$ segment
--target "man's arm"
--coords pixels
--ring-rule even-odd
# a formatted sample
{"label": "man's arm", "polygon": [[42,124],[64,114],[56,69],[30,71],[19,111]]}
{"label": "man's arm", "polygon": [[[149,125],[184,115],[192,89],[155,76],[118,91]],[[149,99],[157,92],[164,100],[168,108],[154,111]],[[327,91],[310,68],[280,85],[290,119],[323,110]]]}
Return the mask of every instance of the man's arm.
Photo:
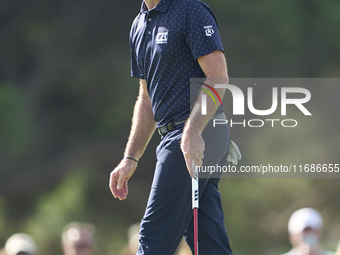
{"label": "man's arm", "polygon": [[[139,95],[135,105],[132,122],[132,125],[129,138],[126,147],[124,155],[134,158],[138,160],[143,154],[145,149],[151,138],[156,128],[156,122],[154,121],[150,98],[147,91],[147,85],[145,80],[141,79],[140,82],[140,86]],[[124,158],[115,169],[111,172],[110,177],[110,188],[112,193],[115,198],[119,198],[121,200],[125,199],[128,193],[128,187],[127,183],[128,179],[132,176],[137,166],[137,162],[131,159]]]}
{"label": "man's arm", "polygon": [[[201,115],[200,110],[200,106],[196,104],[186,124],[183,132],[181,144],[181,148],[185,158],[187,167],[189,172],[192,177],[194,177],[194,172],[192,166],[192,159],[196,165],[201,166],[204,155],[204,151],[205,147],[204,142],[201,135],[205,127],[215,113],[219,105],[215,105],[211,100],[207,99],[207,115]],[[228,78],[227,70],[227,66],[226,62],[225,57],[222,51],[217,50],[207,55],[198,58],[198,61],[207,78]],[[216,89],[216,90],[222,99],[224,95],[225,89]]]}

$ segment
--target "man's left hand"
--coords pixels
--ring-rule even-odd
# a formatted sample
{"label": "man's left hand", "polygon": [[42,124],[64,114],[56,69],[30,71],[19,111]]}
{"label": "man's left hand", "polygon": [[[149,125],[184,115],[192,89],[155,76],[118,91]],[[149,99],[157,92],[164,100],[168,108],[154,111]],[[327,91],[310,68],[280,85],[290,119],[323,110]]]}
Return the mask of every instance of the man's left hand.
{"label": "man's left hand", "polygon": [[231,140],[229,148],[229,154],[227,158],[227,161],[233,163],[235,165],[237,165],[239,160],[241,160],[242,156],[240,151],[236,143]]}

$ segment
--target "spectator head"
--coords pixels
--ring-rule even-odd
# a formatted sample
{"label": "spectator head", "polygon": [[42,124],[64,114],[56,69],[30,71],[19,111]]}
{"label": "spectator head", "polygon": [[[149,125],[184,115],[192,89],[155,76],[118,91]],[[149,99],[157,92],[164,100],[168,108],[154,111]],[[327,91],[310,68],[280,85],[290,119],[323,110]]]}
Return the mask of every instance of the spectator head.
{"label": "spectator head", "polygon": [[35,242],[32,237],[26,234],[22,233],[17,233],[8,238],[6,242],[4,250],[7,255],[35,255],[36,253],[36,246]]}
{"label": "spectator head", "polygon": [[94,235],[95,229],[93,225],[87,223],[73,222],[65,226],[62,235],[62,248],[65,255],[92,255],[94,252],[94,243],[95,245]]}
{"label": "spectator head", "polygon": [[303,243],[307,244],[311,247],[318,247],[321,237],[321,231],[323,226],[323,222],[322,217],[319,212],[314,209],[310,208],[303,208],[298,210],[292,214],[288,223],[288,230],[290,238],[290,241],[293,247],[297,247]]}

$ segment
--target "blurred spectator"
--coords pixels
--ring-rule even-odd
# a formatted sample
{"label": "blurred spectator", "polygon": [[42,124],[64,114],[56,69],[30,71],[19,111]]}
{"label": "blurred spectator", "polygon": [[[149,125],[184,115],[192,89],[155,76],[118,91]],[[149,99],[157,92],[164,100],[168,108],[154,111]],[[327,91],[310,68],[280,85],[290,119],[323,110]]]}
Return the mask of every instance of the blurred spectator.
{"label": "blurred spectator", "polygon": [[191,250],[187,244],[184,239],[182,239],[177,249],[177,253],[175,254],[180,255],[192,255],[192,254]]}
{"label": "blurred spectator", "polygon": [[7,255],[35,255],[36,253],[36,245],[34,239],[30,236],[26,234],[22,233],[17,233],[8,238],[5,245],[4,249],[4,253]]}
{"label": "blurred spectator", "polygon": [[292,250],[282,255],[334,255],[334,253],[326,250],[322,248],[320,243],[321,239],[323,223],[322,217],[319,212],[314,209],[310,208],[302,208],[293,213],[290,218],[288,225],[289,239],[292,246]]}
{"label": "blurred spectator", "polygon": [[139,242],[139,229],[140,223],[135,223],[129,227],[127,232],[128,236],[128,246],[124,248],[121,254],[122,255],[134,255],[137,253]]}
{"label": "blurred spectator", "polygon": [[128,228],[128,243],[130,254],[136,255],[135,254],[137,253],[139,242],[139,229],[140,223],[136,223],[132,225]]}
{"label": "blurred spectator", "polygon": [[94,254],[95,239],[94,238],[95,229],[93,225],[86,223],[72,222],[64,227],[62,234],[62,247],[64,255],[90,255]]}
{"label": "blurred spectator", "polygon": [[[137,252],[139,244],[139,231],[140,223],[135,223],[129,227],[127,232],[128,236],[128,245],[122,250],[121,255],[135,255]],[[184,240],[183,238],[177,249],[175,254],[178,255],[192,255],[192,253],[189,247]]]}
{"label": "blurred spectator", "polygon": [[340,255],[340,242],[339,242],[336,253],[336,255]]}

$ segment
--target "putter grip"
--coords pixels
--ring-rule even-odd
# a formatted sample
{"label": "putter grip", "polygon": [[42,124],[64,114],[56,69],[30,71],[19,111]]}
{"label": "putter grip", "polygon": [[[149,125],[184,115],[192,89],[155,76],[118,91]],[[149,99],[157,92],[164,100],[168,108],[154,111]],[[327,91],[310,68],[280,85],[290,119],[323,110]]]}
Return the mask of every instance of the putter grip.
{"label": "putter grip", "polygon": [[196,177],[194,178],[192,178],[192,207],[193,209],[198,208],[199,208],[199,193],[198,178]]}

